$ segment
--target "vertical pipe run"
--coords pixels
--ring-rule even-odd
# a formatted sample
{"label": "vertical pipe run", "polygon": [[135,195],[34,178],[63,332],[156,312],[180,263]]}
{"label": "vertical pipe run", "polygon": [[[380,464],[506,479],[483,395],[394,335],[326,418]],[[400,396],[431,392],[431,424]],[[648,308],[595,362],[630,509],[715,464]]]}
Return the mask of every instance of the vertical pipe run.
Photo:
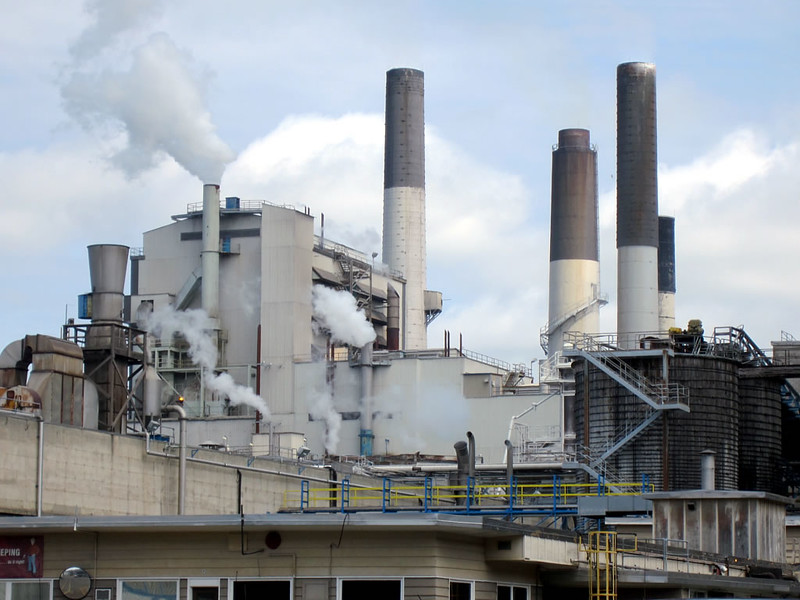
{"label": "vertical pipe run", "polygon": [[219,201],[220,195],[219,184],[204,184],[203,190],[202,239],[202,276],[201,285],[202,307],[211,319],[219,318],[219,255],[220,233],[220,210]]}
{"label": "vertical pipe run", "polygon": [[359,434],[360,442],[360,456],[371,456],[373,453],[373,442],[374,438],[373,429],[372,406],[373,384],[373,343],[369,342],[361,348],[360,362],[361,368],[361,429]]}
{"label": "vertical pipe run", "polygon": [[389,283],[387,291],[387,350],[399,350],[400,346],[400,297],[396,290]]}
{"label": "vertical pipe run", "polygon": [[426,286],[425,177],[424,130],[424,75],[422,71],[406,68],[400,68],[387,71],[386,93],[383,237],[383,262],[403,275],[407,282],[405,289],[406,307],[403,323],[402,348],[408,350],[426,349],[427,344],[424,293]]}
{"label": "vertical pipe run", "polygon": [[598,229],[597,154],[590,144],[590,132],[584,129],[564,129],[559,132],[558,145],[553,152],[552,165],[549,304],[547,335],[547,354],[551,356],[562,349],[564,331],[578,331],[584,333],[597,333],[599,326],[599,289],[600,281]]}
{"label": "vertical pipe run", "polygon": [[659,328],[658,313],[658,228],[656,106],[655,64],[635,62],[620,64],[617,69],[617,176],[618,320],[617,325],[620,347],[625,348],[636,347],[639,332],[656,332]]}
{"label": "vertical pipe run", "polygon": [[180,436],[179,457],[178,505],[178,514],[181,515],[185,514],[186,471],[187,447],[187,439],[186,441],[187,430],[186,413],[182,407],[175,405],[169,405],[167,409],[178,414],[180,426],[179,427]]}
{"label": "vertical pipe run", "polygon": [[715,484],[716,471],[715,466],[715,452],[711,450],[706,450],[701,453],[701,466],[702,470],[701,475],[701,490],[715,490]]}

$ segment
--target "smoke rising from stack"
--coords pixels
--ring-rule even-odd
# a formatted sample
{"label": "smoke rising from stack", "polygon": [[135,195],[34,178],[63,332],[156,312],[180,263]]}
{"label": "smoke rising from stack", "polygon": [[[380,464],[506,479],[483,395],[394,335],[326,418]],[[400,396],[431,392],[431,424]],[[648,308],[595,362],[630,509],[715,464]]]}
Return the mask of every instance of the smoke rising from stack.
{"label": "smoke rising from stack", "polygon": [[376,336],[373,327],[366,319],[365,313],[357,308],[355,298],[346,291],[339,291],[320,285],[314,285],[312,289],[312,310],[319,326],[329,331],[332,340],[359,348],[375,340]]}
{"label": "smoke rising from stack", "polygon": [[234,153],[217,135],[205,102],[204,94],[209,78],[208,71],[197,66],[190,55],[178,48],[165,33],[154,33],[128,57],[131,66],[126,70],[120,69],[116,60],[112,66],[100,67],[108,50],[118,42],[123,34],[139,27],[153,16],[161,3],[153,1],[127,2],[123,4],[110,0],[100,0],[87,5],[95,20],[72,47],[73,62],[67,69],[61,92],[66,111],[88,131],[124,133],[126,137],[125,145],[113,154],[111,162],[132,178],[153,167],[167,154],[205,183],[219,183],[226,165],[234,159]]}
{"label": "smoke rising from stack", "polygon": [[342,418],[340,414],[335,408],[333,404],[333,391],[330,385],[326,385],[324,390],[314,394],[308,404],[309,414],[315,419],[320,420],[325,422],[325,432],[324,447],[328,453],[335,453],[340,439],[339,433],[341,428]]}
{"label": "smoke rising from stack", "polygon": [[259,410],[264,420],[269,418],[270,412],[266,402],[249,388],[236,383],[228,373],[214,373],[217,360],[217,350],[213,340],[209,333],[214,327],[214,321],[201,309],[176,311],[171,307],[163,307],[150,314],[145,325],[148,332],[163,339],[171,339],[176,334],[180,334],[189,345],[188,353],[193,363],[200,368],[203,376],[203,383],[207,389],[221,396],[227,396],[233,406],[244,404]]}

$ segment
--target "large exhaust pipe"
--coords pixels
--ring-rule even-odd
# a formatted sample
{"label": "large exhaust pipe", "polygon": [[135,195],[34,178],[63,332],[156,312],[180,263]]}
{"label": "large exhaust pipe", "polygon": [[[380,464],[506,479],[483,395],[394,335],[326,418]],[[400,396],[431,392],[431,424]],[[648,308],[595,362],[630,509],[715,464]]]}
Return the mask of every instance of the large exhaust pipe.
{"label": "large exhaust pipe", "polygon": [[384,197],[383,232],[383,260],[390,268],[400,272],[406,280],[402,348],[408,350],[425,349],[427,345],[425,307],[426,267],[424,117],[424,76],[422,71],[406,68],[400,68],[387,71],[386,91]]}
{"label": "large exhaust pipe", "polygon": [[666,332],[671,328],[675,327],[675,302],[676,284],[675,261],[675,217],[659,216],[658,276],[659,308],[659,328],[660,332]]}
{"label": "large exhaust pipe", "polygon": [[91,318],[93,323],[122,323],[122,317],[124,294],[124,284],[127,267],[129,247],[124,245],[106,244],[96,244],[87,247],[88,251],[91,289]]}
{"label": "large exhaust pipe", "polygon": [[201,285],[202,307],[209,317],[216,320],[219,316],[219,260],[220,238],[220,195],[219,184],[204,184],[203,189],[202,238],[202,276]]}
{"label": "large exhaust pipe", "polygon": [[621,64],[617,68],[617,182],[618,314],[617,325],[620,347],[635,348],[640,332],[656,332],[659,328],[658,315],[658,221],[655,64],[634,62]]}
{"label": "large exhaust pipe", "polygon": [[584,129],[566,129],[559,131],[558,145],[553,152],[551,200],[550,269],[549,294],[549,321],[542,337],[542,345],[549,357],[563,348],[563,335],[565,331],[576,331],[595,334],[599,329],[600,280],[598,233],[597,153],[590,143],[590,132]]}

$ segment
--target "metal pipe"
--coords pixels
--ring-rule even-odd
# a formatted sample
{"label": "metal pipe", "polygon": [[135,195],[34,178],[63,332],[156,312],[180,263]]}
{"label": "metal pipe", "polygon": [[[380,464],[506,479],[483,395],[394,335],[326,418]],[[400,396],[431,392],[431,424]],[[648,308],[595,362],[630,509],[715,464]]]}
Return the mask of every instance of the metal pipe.
{"label": "metal pipe", "polygon": [[506,472],[509,489],[509,494],[511,494],[511,488],[513,481],[514,466],[513,463],[513,446],[510,440],[504,440],[507,449],[506,454],[507,458],[506,467]]}
{"label": "metal pipe", "polygon": [[219,184],[205,184],[203,188],[202,239],[202,276],[201,285],[202,307],[211,319],[217,319],[219,315],[219,257],[220,213],[219,199],[220,197]]}
{"label": "metal pipe", "polygon": [[466,433],[468,440],[468,475],[471,479],[475,477],[475,465],[476,461],[475,440],[474,436],[470,430]]}
{"label": "metal pipe", "polygon": [[701,479],[701,490],[715,490],[715,452],[711,450],[706,450],[701,453],[701,464],[702,468]]}
{"label": "metal pipe", "polygon": [[373,343],[369,342],[361,348],[360,362],[361,366],[361,430],[359,434],[360,442],[360,456],[371,456],[373,453],[373,422],[372,418],[373,372],[372,360],[373,354]]}
{"label": "metal pipe", "polygon": [[37,517],[41,517],[43,513],[43,474],[44,452],[44,443],[43,439],[44,429],[44,420],[42,416],[38,416],[38,453],[37,476]]}
{"label": "metal pipe", "polygon": [[179,479],[178,502],[178,514],[181,515],[185,514],[186,469],[186,463],[187,459],[186,454],[187,445],[186,438],[187,433],[186,416],[186,411],[181,407],[175,404],[167,406],[167,411],[179,414],[180,432],[179,461]]}

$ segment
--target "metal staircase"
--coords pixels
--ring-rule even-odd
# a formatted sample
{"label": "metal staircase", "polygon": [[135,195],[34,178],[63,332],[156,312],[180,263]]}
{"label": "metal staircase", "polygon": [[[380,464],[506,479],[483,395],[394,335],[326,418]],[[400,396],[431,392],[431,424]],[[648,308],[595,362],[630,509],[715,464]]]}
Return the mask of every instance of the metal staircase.
{"label": "metal staircase", "polygon": [[540,330],[540,344],[545,354],[549,354],[548,350],[549,346],[549,338],[552,333],[570,321],[580,319],[596,306],[599,308],[607,304],[608,300],[607,296],[599,293],[599,287],[593,284],[591,297],[580,303],[576,304],[555,320],[544,325]]}
{"label": "metal staircase", "polygon": [[686,412],[690,412],[688,389],[679,384],[660,383],[651,381],[616,355],[614,346],[601,342],[589,335],[567,331],[565,335],[565,347],[564,356],[581,358],[592,364],[645,403],[646,407],[641,421],[634,426],[624,428],[615,440],[601,455],[591,461],[588,465],[595,470],[612,455],[647,429],[665,410],[680,410]]}

